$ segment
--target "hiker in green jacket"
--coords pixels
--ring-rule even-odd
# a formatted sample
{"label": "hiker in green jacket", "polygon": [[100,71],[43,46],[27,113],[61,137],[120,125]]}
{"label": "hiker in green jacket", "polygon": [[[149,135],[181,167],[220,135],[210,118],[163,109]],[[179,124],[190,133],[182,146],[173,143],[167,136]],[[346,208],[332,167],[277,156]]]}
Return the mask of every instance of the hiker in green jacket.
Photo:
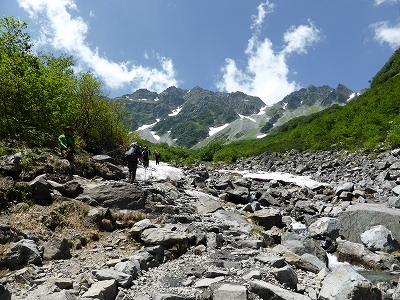
{"label": "hiker in green jacket", "polygon": [[60,145],[61,151],[61,156],[65,158],[69,161],[70,165],[70,169],[72,173],[74,162],[74,155],[76,152],[76,148],[75,139],[73,135],[73,129],[69,126],[68,126],[64,128],[64,134],[60,135],[58,139]]}

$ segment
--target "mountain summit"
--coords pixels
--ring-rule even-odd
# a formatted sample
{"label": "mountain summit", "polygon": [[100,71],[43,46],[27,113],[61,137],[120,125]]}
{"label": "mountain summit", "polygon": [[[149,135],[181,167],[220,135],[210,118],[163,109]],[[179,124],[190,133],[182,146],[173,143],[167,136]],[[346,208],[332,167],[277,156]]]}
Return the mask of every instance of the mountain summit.
{"label": "mountain summit", "polygon": [[215,127],[222,126],[230,123],[244,115],[250,115],[258,113],[265,104],[259,97],[250,96],[240,92],[230,93],[214,92],[202,89],[201,87],[195,87],[190,90],[186,90],[174,87],[170,87],[159,94],[142,89],[137,91],[132,94],[123,96],[118,98],[124,100],[126,108],[133,114],[133,120],[132,125],[133,129],[141,131],[144,138],[153,141],[161,141],[187,148],[191,147],[209,136],[209,131],[210,127]]}
{"label": "mountain summit", "polygon": [[261,137],[274,128],[295,117],[306,115],[317,112],[334,104],[343,105],[354,96],[353,92],[340,83],[335,89],[328,86],[316,87],[312,85],[288,95],[281,101],[267,108],[261,99],[241,92],[230,93],[216,92],[205,90],[197,86],[190,90],[171,87],[160,93],[153,92],[143,89],[138,90],[131,94],[124,95],[116,99],[123,100],[128,111],[132,113],[133,119],[131,125],[133,130],[139,131],[143,138],[152,142],[166,142],[171,145],[175,145],[186,148],[203,146],[214,140],[225,143],[237,140]]}

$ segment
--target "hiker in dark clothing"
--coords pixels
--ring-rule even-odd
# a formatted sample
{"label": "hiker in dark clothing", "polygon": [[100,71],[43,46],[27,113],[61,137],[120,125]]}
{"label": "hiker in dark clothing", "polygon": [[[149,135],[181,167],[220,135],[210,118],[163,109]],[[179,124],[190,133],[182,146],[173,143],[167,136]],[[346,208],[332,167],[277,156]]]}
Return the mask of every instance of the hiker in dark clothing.
{"label": "hiker in dark clothing", "polygon": [[133,183],[135,180],[137,168],[139,160],[141,157],[141,153],[140,148],[137,142],[131,144],[128,150],[126,151],[125,156],[125,160],[127,161],[129,173],[128,179],[130,183]]}
{"label": "hiker in dark clothing", "polygon": [[145,168],[149,167],[150,153],[150,152],[147,146],[145,146],[142,153],[142,159],[143,165]]}
{"label": "hiker in dark clothing", "polygon": [[74,155],[76,152],[76,148],[75,139],[73,133],[73,129],[69,126],[68,126],[64,128],[64,134],[63,134],[58,137],[58,141],[60,146],[61,156],[65,158],[69,161],[70,165],[70,171],[72,172],[73,171],[74,163],[74,159],[75,161]]}
{"label": "hiker in dark clothing", "polygon": [[156,163],[156,165],[159,165],[159,163],[161,156],[160,152],[157,150],[154,151],[154,156]]}

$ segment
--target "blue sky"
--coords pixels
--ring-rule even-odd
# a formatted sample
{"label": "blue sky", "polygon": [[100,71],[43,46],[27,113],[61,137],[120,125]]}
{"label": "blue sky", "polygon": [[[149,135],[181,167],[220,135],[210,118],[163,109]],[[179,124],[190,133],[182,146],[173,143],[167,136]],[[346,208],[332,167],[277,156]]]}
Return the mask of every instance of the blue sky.
{"label": "blue sky", "polygon": [[105,89],[112,98],[130,93],[140,88],[160,92],[173,85],[187,90],[197,86],[208,90],[230,92],[240,91],[259,97],[267,104],[278,102],[286,95],[303,87],[328,85],[334,88],[340,83],[356,92],[369,86],[369,82],[400,45],[400,0],[284,0],[266,1],[244,0],[18,0],[0,0],[1,17],[11,15],[27,20],[30,26],[29,32],[35,45],[35,50],[75,56],[78,71],[91,71],[103,81]]}

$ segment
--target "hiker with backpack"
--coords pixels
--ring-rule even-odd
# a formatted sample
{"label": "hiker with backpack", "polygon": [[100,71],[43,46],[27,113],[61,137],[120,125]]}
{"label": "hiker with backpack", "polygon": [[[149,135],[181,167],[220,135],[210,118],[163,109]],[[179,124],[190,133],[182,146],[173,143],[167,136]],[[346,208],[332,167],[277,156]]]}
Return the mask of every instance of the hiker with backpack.
{"label": "hiker with backpack", "polygon": [[144,168],[145,168],[149,167],[150,153],[150,152],[147,146],[145,146],[142,152],[142,160]]}
{"label": "hiker with backpack", "polygon": [[156,164],[157,165],[159,165],[159,163],[161,156],[160,152],[157,150],[154,151],[154,156]]}
{"label": "hiker with backpack", "polygon": [[125,152],[125,161],[127,161],[129,174],[128,179],[129,182],[132,183],[135,181],[137,168],[139,160],[141,157],[141,153],[140,148],[137,142],[135,142],[130,145],[129,149]]}

